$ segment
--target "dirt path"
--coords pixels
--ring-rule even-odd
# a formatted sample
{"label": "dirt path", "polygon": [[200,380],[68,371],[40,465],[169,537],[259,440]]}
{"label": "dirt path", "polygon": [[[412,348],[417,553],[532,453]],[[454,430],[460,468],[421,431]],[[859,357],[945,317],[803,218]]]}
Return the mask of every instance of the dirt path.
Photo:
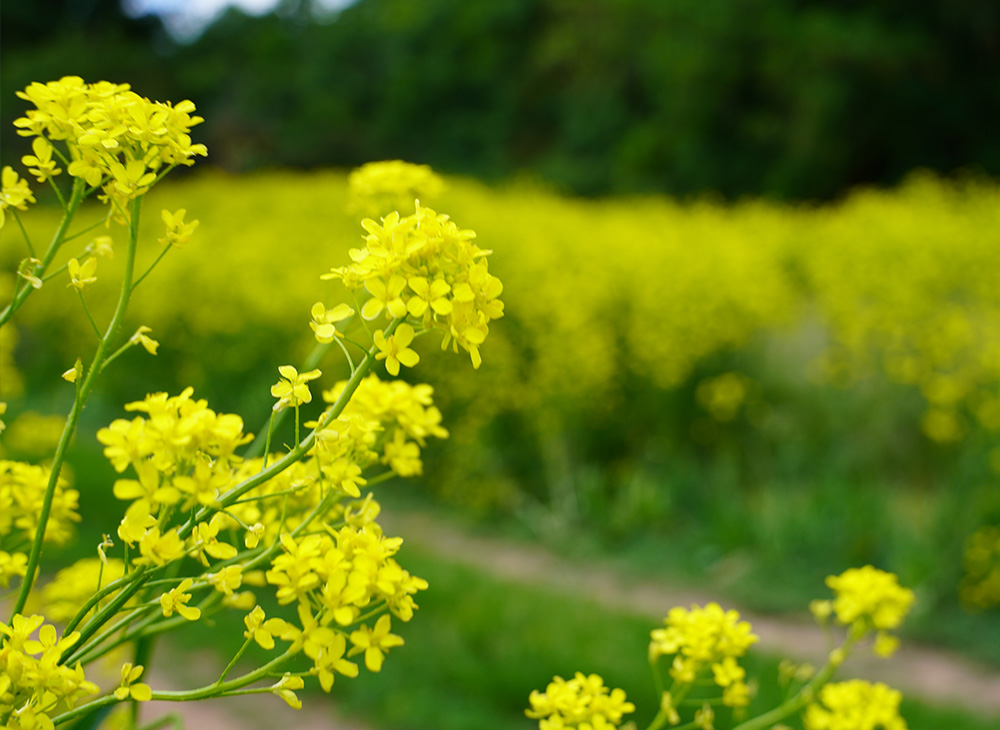
{"label": "dirt path", "polygon": [[[403,536],[407,543],[458,563],[479,568],[499,578],[524,584],[543,585],[553,590],[588,596],[606,606],[649,615],[655,626],[671,607],[716,601],[740,611],[741,616],[752,623],[762,649],[797,660],[820,664],[827,653],[822,631],[807,618],[799,619],[758,615],[741,610],[731,602],[709,593],[673,589],[660,583],[624,579],[608,566],[581,565],[558,557],[541,548],[475,535],[424,514],[412,513],[384,515],[380,519],[389,534]],[[860,652],[847,662],[842,675],[882,681],[901,690],[906,694],[939,705],[969,708],[980,713],[1000,716],[1000,673],[993,669],[976,664],[954,654],[905,644],[888,662]]]}

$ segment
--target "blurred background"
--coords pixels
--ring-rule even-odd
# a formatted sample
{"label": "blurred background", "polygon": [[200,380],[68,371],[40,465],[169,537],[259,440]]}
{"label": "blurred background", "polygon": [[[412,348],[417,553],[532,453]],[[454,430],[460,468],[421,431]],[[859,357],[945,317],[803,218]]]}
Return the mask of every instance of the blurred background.
{"label": "blurred background", "polygon": [[[1000,10],[990,0],[846,0],[485,0],[240,0],[41,0],[30,3],[5,3],[3,10],[3,89],[19,89],[34,80],[73,73],[88,79],[123,78],[152,99],[192,99],[206,118],[201,137],[212,151],[211,164],[241,172],[267,166],[353,166],[376,159],[398,158],[432,165],[439,171],[496,180],[527,170],[575,195],[652,192],[688,195],[711,191],[727,196],[765,195],[787,199],[830,199],[861,183],[896,184],[912,169],[1000,171],[1000,143],[994,130],[1000,102],[997,83]],[[5,148],[16,142],[9,123],[20,111],[7,95],[2,115]]]}
{"label": "blurred background", "polygon": [[[477,0],[245,0],[240,3],[173,0],[43,0],[0,4],[0,138],[4,165],[31,151],[10,123],[25,112],[16,90],[65,75],[128,83],[144,97],[195,103],[205,122],[193,131],[210,156],[153,190],[146,210],[147,240],[160,236],[159,208],[185,208],[202,223],[189,246],[168,256],[134,302],[129,326],[149,325],[162,346],[155,360],[133,350],[86,413],[71,461],[85,516],[77,551],[89,555],[100,538],[114,476],[92,434],[150,391],[176,392],[189,384],[217,410],[241,413],[251,429],[265,421],[277,365],[303,360],[310,348],[309,307],[319,299],[333,306],[344,293],[318,276],[343,262],[363,231],[348,212],[347,170],[364,162],[397,158],[433,166],[446,186],[429,204],[476,232],[504,286],[507,317],[493,324],[478,373],[463,359],[428,352],[406,377],[433,384],[452,438],[426,451],[424,478],[377,493],[412,551],[406,566],[433,585],[382,675],[338,683],[333,695],[355,721],[378,728],[523,728],[528,691],[576,670],[598,671],[650,711],[656,708],[645,660],[646,633],[667,610],[607,606],[595,585],[568,598],[547,580],[512,580],[435,550],[434,534],[451,531],[490,536],[478,549],[500,553],[540,544],[581,569],[690,590],[750,610],[799,619],[810,598],[825,597],[824,576],[869,563],[897,573],[919,596],[905,639],[972,658],[984,677],[1000,668],[1000,191],[1000,5],[986,0]],[[1,445],[6,458],[40,460],[50,450],[71,396],[58,377],[88,346],[86,320],[71,292],[45,289],[0,336],[0,395],[11,404]],[[907,710],[911,728],[996,728],[982,702],[950,711],[912,696]],[[15,227],[0,232],[0,294],[6,294],[24,250]],[[40,209],[23,217],[29,233],[46,237],[59,216],[39,191]],[[220,630],[190,638],[191,647],[217,643],[221,661],[242,642],[238,617],[229,640]],[[111,309],[111,276],[91,292],[94,311]],[[761,703],[778,690],[761,686]]]}

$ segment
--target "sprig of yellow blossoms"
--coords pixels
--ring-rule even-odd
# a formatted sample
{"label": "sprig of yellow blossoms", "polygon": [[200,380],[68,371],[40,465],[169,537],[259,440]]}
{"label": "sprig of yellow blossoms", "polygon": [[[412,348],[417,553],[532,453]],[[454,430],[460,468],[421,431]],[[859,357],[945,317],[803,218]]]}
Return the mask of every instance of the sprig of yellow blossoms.
{"label": "sprig of yellow blossoms", "polygon": [[[850,628],[844,642],[831,652],[826,665],[817,671],[805,666],[789,672],[783,665],[783,681],[795,681],[784,703],[744,720],[752,705],[754,682],[746,682],[746,670],[737,662],[757,640],[749,623],[740,619],[737,611],[723,609],[717,604],[671,609],[664,621],[665,627],[652,630],[648,656],[660,698],[658,711],[647,730],[657,730],[665,726],[714,730],[718,708],[730,708],[736,730],[764,730],[778,726],[786,719],[801,712],[805,730],[906,730],[905,721],[899,716],[900,693],[880,683],[852,680],[832,684],[830,680],[855,645],[874,633],[876,654],[889,655],[879,644],[885,641],[885,632],[899,627],[912,603],[913,593],[899,585],[896,576],[868,566],[826,579],[836,596],[830,601],[813,601],[813,610],[822,625],[833,615],[839,624]],[[532,691],[526,716],[539,720],[540,730],[563,728],[608,729],[618,728],[624,714],[636,709],[620,689],[608,690],[599,676],[578,673],[568,682],[557,676],[544,692]],[[662,658],[669,658],[670,688],[663,686],[659,666]]]}
{"label": "sprig of yellow blossoms", "polygon": [[[391,622],[411,620],[426,581],[409,573],[395,560],[403,539],[385,535],[377,521],[381,509],[369,490],[376,481],[422,473],[421,450],[431,438],[447,438],[430,386],[381,381],[371,370],[382,359],[390,375],[417,364],[416,338],[432,329],[442,332],[444,348],[465,349],[477,368],[490,323],[503,315],[500,280],[488,273],[485,251],[472,243],[475,233],[418,204],[413,215],[386,214],[379,223],[365,218],[366,246],[351,252],[352,263],[323,277],[342,280],[353,294],[364,288],[370,297],[360,308],[367,321],[384,315],[387,321],[361,345],[349,331],[356,310],[347,305],[313,305],[311,324],[319,358],[336,343],[345,354],[351,377],[322,391],[323,409],[299,439],[299,410],[313,401],[311,382],[323,376],[319,367],[279,366],[281,380],[270,389],[277,402],[267,426],[266,441],[255,441],[239,415],[215,412],[188,387],[178,394],[153,393],[124,407],[133,417],[116,419],[96,435],[117,474],[111,493],[126,504],[116,531],[101,542],[98,553],[56,573],[39,591],[34,584],[43,540],[63,543],[70,538],[79,496],[61,475],[67,445],[99,374],[132,345],[141,345],[153,355],[160,345],[143,325],[115,351],[132,290],[153,270],[134,276],[139,212],[143,196],[169,169],[206,153],[187,133],[198,122],[193,104],[149,102],[122,85],[68,77],[46,84],[33,84],[18,95],[35,106],[16,122],[20,134],[36,138],[23,162],[38,181],[52,183],[66,216],[49,249],[37,258],[30,241],[13,302],[0,313],[0,325],[53,274],[48,271],[81,201],[92,193],[109,206],[107,221],[125,224],[129,235],[119,304],[105,330],[99,327],[87,308],[83,291],[98,278],[96,253],[109,248],[102,236],[64,266],[100,341],[89,367],[81,359],[62,376],[74,384],[76,396],[50,467],[0,461],[0,587],[22,582],[10,623],[0,623],[0,725],[13,728],[45,728],[74,721],[102,707],[121,702],[204,699],[267,691],[300,708],[296,692],[310,676],[329,692],[337,676],[357,676],[360,662],[371,672],[380,672],[388,652],[404,643]],[[154,636],[227,610],[243,613],[245,643],[217,681],[205,687],[175,692],[159,691],[139,681],[146,670]],[[143,661],[122,664],[120,684],[103,692],[84,676],[83,666],[133,645]],[[34,200],[29,185],[10,168],[3,168],[0,213],[23,210]],[[198,225],[183,210],[163,211],[163,252],[186,244]],[[294,409],[296,442],[283,453],[267,453],[276,424]],[[238,661],[252,643],[269,653],[255,668],[230,679]],[[399,182],[402,189],[432,191],[435,177],[421,174]],[[270,591],[283,616],[266,616],[255,593]],[[298,653],[311,660],[309,670],[292,673],[283,668]],[[54,182],[64,169],[74,182],[65,197]],[[413,172],[406,165],[380,169],[381,186],[393,168],[402,176]],[[364,351],[359,363],[351,357],[347,344]],[[66,624],[62,638],[49,622]],[[116,546],[122,557],[107,556]]]}

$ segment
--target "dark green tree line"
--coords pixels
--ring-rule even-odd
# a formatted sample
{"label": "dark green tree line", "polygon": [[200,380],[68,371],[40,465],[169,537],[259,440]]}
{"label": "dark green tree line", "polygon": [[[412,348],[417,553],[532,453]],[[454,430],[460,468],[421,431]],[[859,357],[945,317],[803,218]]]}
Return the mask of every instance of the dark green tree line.
{"label": "dark green tree line", "polygon": [[[253,18],[231,9],[190,44],[172,41],[155,18],[127,19],[113,0],[48,0],[44,3],[3,3],[2,80],[6,94],[33,79],[69,73],[130,81],[145,94],[194,100],[207,120],[200,132],[216,164],[243,171],[266,163],[299,166],[352,165],[393,156],[431,164],[443,170],[495,179],[527,170],[567,190],[584,194],[661,191],[680,195],[712,191],[731,197],[762,194],[791,198],[829,198],[861,183],[892,184],[914,167],[926,167],[947,173],[965,168],[1000,174],[1000,137],[993,131],[1000,107],[1000,6],[990,0],[660,0],[361,0],[333,17],[317,18],[306,0],[285,0],[273,14]],[[5,145],[17,146],[7,130],[17,109],[3,108]]]}

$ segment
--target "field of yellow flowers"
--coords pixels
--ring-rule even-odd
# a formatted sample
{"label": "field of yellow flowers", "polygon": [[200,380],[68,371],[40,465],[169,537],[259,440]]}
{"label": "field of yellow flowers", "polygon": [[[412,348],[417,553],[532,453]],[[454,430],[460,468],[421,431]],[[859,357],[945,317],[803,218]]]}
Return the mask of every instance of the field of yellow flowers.
{"label": "field of yellow flowers", "polygon": [[[426,466],[429,489],[474,510],[502,510],[549,534],[587,524],[615,541],[650,531],[677,538],[701,564],[724,569],[734,554],[782,566],[817,561],[818,576],[861,561],[880,562],[945,602],[960,582],[966,604],[983,609],[1000,599],[996,532],[988,526],[1000,520],[996,472],[1000,464],[1000,187],[983,180],[944,181],[918,173],[897,191],[860,190],[838,204],[811,206],[761,201],[569,200],[528,181],[497,188],[453,178],[421,202],[474,229],[504,287],[506,318],[491,334],[478,374],[448,358],[423,359],[412,372],[422,382],[450,382],[438,395],[454,440],[448,452]],[[288,329],[315,302],[344,294],[340,284],[315,275],[357,245],[364,233],[348,210],[347,175],[336,172],[271,172],[244,177],[204,172],[156,187],[149,210],[186,208],[201,223],[182,255],[168,257],[133,300],[129,326],[147,325],[161,345],[157,358],[111,382],[108,403],[141,399],[152,386],[169,392],[187,383],[225,409],[263,406],[279,353],[309,354],[302,328]],[[16,399],[22,380],[49,383],[73,363],[89,332],[71,289],[52,284],[54,291],[25,305],[18,329],[4,329],[3,381],[7,400]],[[44,417],[28,414],[10,425],[6,448],[26,453],[44,448]],[[15,228],[7,226],[0,251],[6,270],[13,270]],[[92,308],[111,308],[113,291],[102,292],[100,277],[92,292]],[[59,393],[51,393],[35,410],[58,413]],[[162,223],[152,214],[142,222],[153,238]],[[112,271],[121,257],[100,257],[100,271]],[[57,216],[29,221],[43,231]],[[88,237],[109,235],[99,226]]]}

